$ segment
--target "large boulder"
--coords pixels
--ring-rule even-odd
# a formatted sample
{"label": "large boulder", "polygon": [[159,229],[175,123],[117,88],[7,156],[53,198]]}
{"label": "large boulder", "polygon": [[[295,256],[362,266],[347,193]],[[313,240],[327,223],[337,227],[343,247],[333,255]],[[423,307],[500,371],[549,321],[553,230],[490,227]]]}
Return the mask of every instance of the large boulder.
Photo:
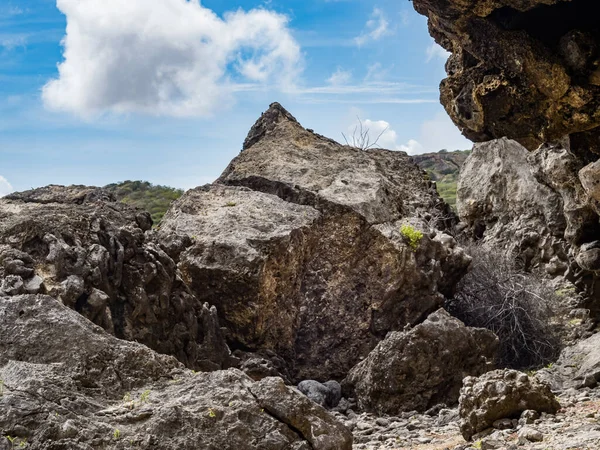
{"label": "large boulder", "polygon": [[[235,158],[216,183],[189,191],[165,214],[159,233],[164,247],[177,262],[183,278],[199,299],[217,307],[221,323],[228,328],[228,340],[233,349],[253,350],[272,349],[290,364],[294,381],[340,379],[390,331],[419,323],[440,306],[467,268],[469,261],[453,239],[441,232],[453,223],[454,216],[440,198],[431,182],[406,153],[381,150],[366,151],[341,145],[305,129],[278,104],[273,104],[250,131],[241,154]],[[412,244],[408,236],[413,230],[415,234]]]}
{"label": "large boulder", "polygon": [[600,152],[599,128],[600,124],[600,36],[597,29],[597,11],[595,2],[584,0],[414,0],[413,5],[418,12],[428,17],[430,33],[441,46],[452,53],[446,65],[448,76],[441,84],[441,101],[449,115],[467,137],[475,141],[483,141],[508,136],[532,150],[542,143],[572,135],[574,144],[584,153]]}
{"label": "large boulder", "polygon": [[459,216],[469,227],[475,238],[482,239],[482,243],[488,247],[505,253],[508,259],[516,261],[524,269],[539,268],[554,276],[563,275],[569,270],[571,263],[568,256],[568,249],[565,233],[567,223],[563,211],[563,200],[559,193],[545,184],[540,183],[533,174],[534,166],[528,159],[529,153],[525,148],[515,141],[503,138],[497,140],[475,145],[461,170],[457,188],[457,208]]}
{"label": "large boulder", "polygon": [[535,152],[530,152],[515,141],[503,138],[489,142],[477,144],[461,169],[457,191],[457,207],[459,216],[468,226],[469,231],[485,248],[502,253],[520,269],[541,272],[561,283],[565,281],[575,284],[583,294],[584,302],[573,306],[582,306],[594,310],[594,316],[600,307],[597,293],[600,286],[596,272],[600,266],[600,253],[598,240],[600,225],[598,203],[587,193],[593,191],[593,186],[588,175],[593,169],[584,170],[581,162],[569,148],[568,142],[541,145]]}
{"label": "large boulder", "polygon": [[470,440],[472,436],[489,428],[499,419],[512,418],[519,418],[523,411],[530,410],[554,414],[560,409],[560,405],[551,390],[549,385],[524,373],[513,370],[497,370],[486,373],[478,378],[472,377],[465,378],[460,392],[459,407],[459,413],[461,420],[460,428],[463,436],[466,440]]}
{"label": "large boulder", "polygon": [[119,449],[131,448],[172,450],[185,448],[279,450],[294,449],[351,450],[353,440],[350,432],[323,409],[277,379],[269,378],[256,383],[237,369],[207,373],[195,373],[186,369],[173,357],[158,354],[142,345],[117,339],[49,296],[22,295],[0,298],[0,378],[3,384],[0,399],[0,432],[14,440],[15,448],[23,442],[32,450],[108,448]]}
{"label": "large boulder", "polygon": [[173,355],[192,369],[211,370],[228,367],[230,355],[218,322],[216,310],[198,300],[183,282],[175,262],[149,235],[152,222],[148,213],[117,202],[111,194],[101,189],[81,186],[51,186],[11,195],[0,199],[0,295],[47,294],[80,313],[110,333],[123,339],[141,342],[161,353]]}
{"label": "large boulder", "polygon": [[355,397],[361,409],[381,414],[397,415],[401,411],[424,411],[440,403],[453,404],[458,400],[463,378],[469,375],[479,375],[490,369],[498,346],[498,339],[492,332],[479,328],[468,328],[460,321],[452,317],[444,310],[440,309],[428,317],[426,321],[409,331],[401,332],[391,332],[366,358],[352,369],[343,384],[345,391]]}

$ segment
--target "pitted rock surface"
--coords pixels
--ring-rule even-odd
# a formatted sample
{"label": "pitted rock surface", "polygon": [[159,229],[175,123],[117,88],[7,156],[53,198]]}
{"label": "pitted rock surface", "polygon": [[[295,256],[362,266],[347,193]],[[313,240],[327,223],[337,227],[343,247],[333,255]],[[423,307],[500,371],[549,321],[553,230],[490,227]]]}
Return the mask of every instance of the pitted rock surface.
{"label": "pitted rock surface", "polygon": [[461,432],[465,439],[470,440],[472,436],[489,428],[499,419],[507,419],[518,418],[524,411],[529,410],[554,414],[561,408],[549,385],[524,373],[513,370],[495,370],[478,377],[468,377],[464,379],[463,386],[460,392],[459,407],[459,412],[461,419]]}
{"label": "pitted rock surface", "polygon": [[0,199],[0,295],[47,294],[80,313],[115,336],[143,343],[161,353],[173,355],[191,368],[209,370],[229,367],[230,355],[218,322],[216,310],[198,300],[183,282],[175,262],[150,235],[152,222],[148,213],[114,201],[112,195],[98,188],[51,186],[13,195]]}
{"label": "pitted rock surface", "polygon": [[[442,238],[444,229],[454,223],[454,216],[421,171],[406,153],[381,150],[366,151],[345,146],[306,130],[280,104],[273,104],[252,129],[242,152],[229,166],[216,183],[189,191],[170,208],[161,225],[159,236],[197,298],[217,307],[221,323],[228,328],[228,341],[234,350],[255,351],[263,349],[273,350],[289,363],[293,381],[340,379],[390,331],[421,322],[443,303],[443,294],[450,294],[468,266],[470,260],[452,238]],[[414,250],[400,232],[403,223],[422,230],[424,235]],[[174,245],[167,245],[171,236],[180,236]]]}
{"label": "pitted rock surface", "polygon": [[119,340],[51,297],[26,295],[0,298],[0,377],[2,384],[0,395],[0,428],[3,437],[0,448],[7,449],[9,435],[17,447],[22,444],[33,450],[66,448],[76,450],[95,448],[120,449],[130,448],[175,450],[184,448],[272,450],[289,449],[351,450],[352,437],[349,431],[326,411],[283,383],[280,379],[265,379],[257,384],[237,369],[207,373],[195,373],[186,369],[173,357],[158,354],[143,345]]}
{"label": "pitted rock surface", "polygon": [[498,338],[488,330],[477,328],[469,328],[457,319],[453,318],[445,310],[441,309],[429,316],[425,322],[406,332],[392,332],[370,353],[368,357],[352,369],[343,384],[345,393],[356,398],[360,408],[374,413],[395,415],[401,412],[417,410],[422,412],[441,403],[454,404],[458,400],[463,378],[469,375],[479,375],[491,369],[498,345]]}
{"label": "pitted rock surface", "polygon": [[574,144],[581,148],[582,153],[591,154],[600,152],[600,142],[596,138],[600,124],[600,32],[595,18],[598,12],[596,3],[585,0],[447,0],[414,0],[413,5],[418,12],[428,17],[430,33],[441,46],[452,53],[446,65],[447,77],[441,84],[441,101],[449,115],[467,137],[475,141],[485,141],[506,136],[533,150],[542,143],[556,140],[568,135],[574,136]]}

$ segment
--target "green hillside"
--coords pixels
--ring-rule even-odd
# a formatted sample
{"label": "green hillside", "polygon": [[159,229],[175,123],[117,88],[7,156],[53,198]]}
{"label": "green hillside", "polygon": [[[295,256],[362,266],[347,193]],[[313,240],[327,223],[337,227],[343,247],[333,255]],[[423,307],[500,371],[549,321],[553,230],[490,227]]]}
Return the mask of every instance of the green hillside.
{"label": "green hillside", "polygon": [[118,200],[127,204],[146,210],[151,214],[154,224],[158,224],[173,201],[178,199],[183,194],[183,190],[166,186],[154,185],[145,181],[133,181],[127,180],[127,181],[111,184],[104,187],[114,194]]}
{"label": "green hillside", "polygon": [[446,150],[442,150],[439,152],[412,156],[419,166],[428,173],[432,180],[436,182],[438,191],[441,197],[454,209],[456,208],[456,194],[458,177],[460,169],[470,153],[470,150],[459,150],[450,152]]}

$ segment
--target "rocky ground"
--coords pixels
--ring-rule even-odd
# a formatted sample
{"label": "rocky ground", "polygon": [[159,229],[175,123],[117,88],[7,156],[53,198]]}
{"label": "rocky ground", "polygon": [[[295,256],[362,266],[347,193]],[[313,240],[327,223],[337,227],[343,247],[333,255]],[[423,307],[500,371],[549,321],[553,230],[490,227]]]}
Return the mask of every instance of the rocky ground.
{"label": "rocky ground", "polygon": [[349,412],[345,415],[338,413],[334,414],[353,430],[354,440],[353,449],[368,450],[407,450],[411,449],[432,450],[463,450],[482,449],[515,450],[520,449],[543,450],[594,450],[600,448],[600,389],[591,389],[587,388],[579,391],[571,390],[557,396],[562,408],[557,414],[542,414],[530,424],[519,423],[515,426],[509,421],[500,421],[497,425],[498,429],[490,430],[489,434],[476,438],[471,442],[466,442],[460,432],[458,409],[441,409],[439,413],[430,415],[407,412],[398,417],[378,417],[370,414]]}

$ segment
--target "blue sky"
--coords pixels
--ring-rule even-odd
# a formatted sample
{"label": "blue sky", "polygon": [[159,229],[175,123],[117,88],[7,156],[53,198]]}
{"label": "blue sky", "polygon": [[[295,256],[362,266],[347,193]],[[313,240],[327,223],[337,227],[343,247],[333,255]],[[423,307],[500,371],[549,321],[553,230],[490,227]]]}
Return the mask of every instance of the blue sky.
{"label": "blue sky", "polygon": [[354,127],[357,115],[375,134],[385,130],[380,143],[387,148],[417,152],[470,148],[470,144],[453,126],[438,102],[438,85],[444,74],[445,51],[434,45],[427,32],[426,20],[414,11],[409,1],[316,0],[252,1],[119,0],[1,0],[0,5],[0,194],[51,184],[103,185],[127,179],[141,179],[187,189],[214,180],[237,153],[249,128],[272,101],[279,101],[305,126],[337,140]]}

